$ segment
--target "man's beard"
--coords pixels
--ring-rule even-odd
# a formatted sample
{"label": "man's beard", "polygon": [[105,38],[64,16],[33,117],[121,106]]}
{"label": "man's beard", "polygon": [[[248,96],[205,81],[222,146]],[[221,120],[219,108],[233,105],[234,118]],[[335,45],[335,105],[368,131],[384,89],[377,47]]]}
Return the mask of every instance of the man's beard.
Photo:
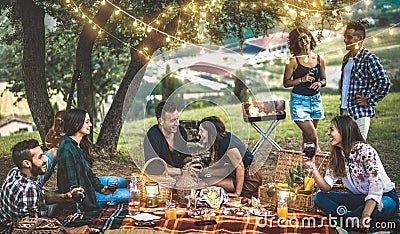
{"label": "man's beard", "polygon": [[34,176],[36,176],[45,174],[45,171],[42,170],[42,167],[39,167],[32,163],[32,167],[31,172]]}

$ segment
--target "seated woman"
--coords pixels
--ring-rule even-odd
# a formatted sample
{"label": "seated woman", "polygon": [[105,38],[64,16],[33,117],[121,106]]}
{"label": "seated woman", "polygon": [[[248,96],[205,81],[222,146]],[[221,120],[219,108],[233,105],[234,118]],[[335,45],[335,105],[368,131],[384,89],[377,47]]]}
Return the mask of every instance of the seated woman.
{"label": "seated woman", "polygon": [[[368,228],[371,219],[375,221],[389,220],[397,216],[399,208],[399,201],[398,196],[395,190],[395,185],[387,175],[378,154],[374,148],[366,142],[361,134],[357,124],[354,119],[348,116],[336,116],[331,122],[330,129],[327,133],[331,140],[331,160],[327,171],[324,178],[316,169],[314,159],[310,160],[304,156],[304,160],[312,172],[313,176],[317,185],[321,190],[314,198],[315,204],[324,212],[332,217],[337,217],[337,221],[342,220],[338,225],[345,228]],[[334,184],[340,177],[350,192],[329,192]]]}
{"label": "seated woman", "polygon": [[254,157],[241,140],[237,137],[229,132],[226,131],[224,123],[217,116],[210,116],[201,120],[199,124],[199,133],[201,144],[207,148],[211,156],[211,166],[203,169],[201,174],[208,185],[212,185],[219,186],[225,189],[230,197],[244,196],[249,197],[256,195],[258,192],[258,188],[262,183],[262,176],[261,172],[254,162]]}
{"label": "seated woman", "polygon": [[[107,184],[106,187],[92,171],[93,156],[92,151],[92,144],[88,137],[92,124],[91,124],[89,115],[86,111],[79,109],[71,109],[66,112],[64,119],[64,125],[65,135],[61,144],[57,152],[57,162],[58,166],[57,175],[57,181],[58,191],[64,193],[69,191],[72,185],[80,185],[85,191],[85,196],[82,203],[82,207],[85,212],[92,211],[94,215],[99,209],[101,205],[111,198],[112,191]],[[126,201],[129,197],[129,191],[126,189],[118,189],[114,198],[118,201]],[[119,186],[122,181],[119,181]]]}

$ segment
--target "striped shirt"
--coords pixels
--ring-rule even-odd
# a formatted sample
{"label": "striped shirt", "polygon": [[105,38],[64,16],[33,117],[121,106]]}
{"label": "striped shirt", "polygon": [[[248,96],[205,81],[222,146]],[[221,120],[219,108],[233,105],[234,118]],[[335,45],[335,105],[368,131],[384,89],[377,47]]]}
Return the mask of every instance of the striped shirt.
{"label": "striped shirt", "polygon": [[[374,54],[362,47],[358,52],[354,58],[354,64],[351,73],[350,82],[348,90],[347,103],[347,110],[350,116],[356,119],[363,117],[372,117],[376,114],[375,105],[388,94],[390,87],[390,81],[386,71],[381,64],[379,58]],[[360,106],[356,104],[355,99],[356,95],[368,96],[368,106]],[[342,89],[343,75],[343,70],[349,58],[349,53],[344,56],[342,67],[342,76],[340,84],[340,89]]]}
{"label": "striped shirt", "polygon": [[32,217],[42,217],[47,215],[47,211],[45,202],[44,191],[39,177],[30,177],[25,175],[15,166],[8,174],[2,186],[0,194],[0,223],[5,226],[9,226],[13,218],[18,218],[27,216]]}

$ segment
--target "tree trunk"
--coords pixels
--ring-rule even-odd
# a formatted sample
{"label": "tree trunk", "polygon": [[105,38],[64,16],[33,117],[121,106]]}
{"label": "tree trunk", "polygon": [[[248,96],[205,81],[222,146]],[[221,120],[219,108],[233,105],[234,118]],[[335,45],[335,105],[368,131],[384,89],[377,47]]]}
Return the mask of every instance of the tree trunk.
{"label": "tree trunk", "polygon": [[127,110],[123,108],[130,107],[139,87],[144,75],[144,69],[140,70],[147,62],[143,56],[138,54],[134,49],[131,49],[131,61],[128,67],[128,69],[120,85],[114,98],[110,108],[105,118],[99,135],[96,144],[97,147],[99,147],[109,153],[111,153],[116,150],[123,123],[125,119]]}
{"label": "tree trunk", "polygon": [[[125,120],[126,115],[131,105],[140,85],[144,75],[145,69],[144,65],[148,62],[143,55],[139,54],[137,50],[131,49],[131,61],[127,71],[119,87],[108,112],[101,127],[100,133],[97,139],[96,146],[101,148],[108,153],[114,153],[117,147],[123,123]],[[135,47],[138,48],[142,48],[144,44],[148,45],[148,52],[150,55],[163,46],[165,42],[164,38],[154,33],[140,44]],[[178,17],[177,17],[165,28],[165,32],[169,32],[175,28],[176,28]]]}
{"label": "tree trunk", "polygon": [[[93,86],[92,75],[92,50],[96,39],[98,35],[98,30],[93,30],[93,24],[86,23],[83,29],[78,43],[76,55],[76,68],[83,73],[77,87],[78,95],[78,107],[88,112],[90,116],[92,123],[95,124],[93,120],[95,119],[95,91]],[[114,11],[114,7],[109,4],[105,4],[104,6],[101,6],[99,10],[95,16],[93,20],[99,27],[103,28],[106,23]]]}
{"label": "tree trunk", "polygon": [[21,11],[21,15],[23,31],[23,47],[22,70],[22,74],[25,86],[27,99],[32,116],[40,134],[40,136],[43,142],[48,131],[53,123],[53,110],[52,110],[48,95],[45,77],[45,38],[44,15],[44,10],[36,5],[32,0],[18,0],[18,7]]}

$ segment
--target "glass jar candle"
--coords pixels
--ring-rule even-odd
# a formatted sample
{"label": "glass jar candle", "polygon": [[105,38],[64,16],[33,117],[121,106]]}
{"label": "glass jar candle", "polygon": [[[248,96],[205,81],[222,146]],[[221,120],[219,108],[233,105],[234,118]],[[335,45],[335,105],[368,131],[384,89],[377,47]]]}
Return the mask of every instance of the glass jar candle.
{"label": "glass jar candle", "polygon": [[279,200],[277,203],[277,214],[278,218],[282,218],[287,219],[288,217],[288,206],[286,201],[284,200]]}
{"label": "glass jar candle", "polygon": [[168,220],[176,220],[177,218],[177,211],[175,206],[176,205],[172,203],[168,203],[166,204],[165,213],[165,219]]}
{"label": "glass jar candle", "polygon": [[146,207],[151,208],[157,207],[158,205],[157,196],[159,193],[158,188],[158,184],[157,182],[149,181],[145,183],[146,191]]}

